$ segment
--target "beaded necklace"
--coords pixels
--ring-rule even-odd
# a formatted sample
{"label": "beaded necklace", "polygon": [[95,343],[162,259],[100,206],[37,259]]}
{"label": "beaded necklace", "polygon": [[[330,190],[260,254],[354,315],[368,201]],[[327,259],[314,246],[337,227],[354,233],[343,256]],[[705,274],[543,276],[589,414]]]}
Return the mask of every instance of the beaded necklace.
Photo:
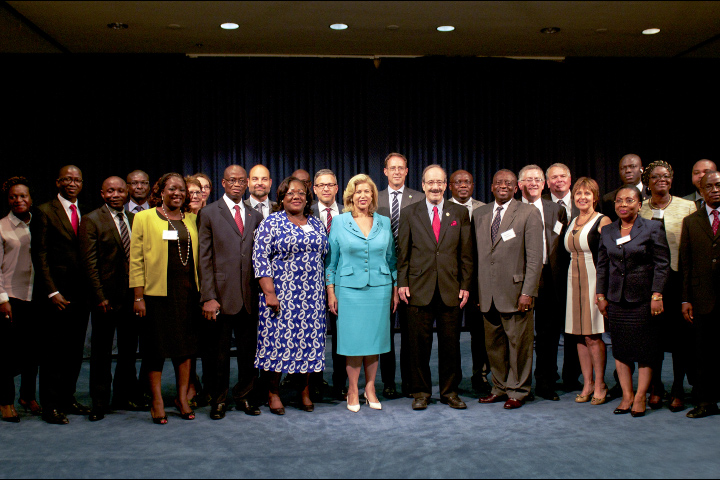
{"label": "beaded necklace", "polygon": [[[185,260],[183,260],[180,244],[179,235],[178,231],[178,246],[179,257],[183,267],[187,266],[189,259],[190,252],[191,246],[191,238],[190,233],[187,227],[183,222],[184,218],[184,213],[181,212],[181,222],[187,233],[188,242],[187,243],[187,254]],[[161,203],[161,208],[165,216],[168,221],[169,225],[173,230],[177,231],[176,227],[172,223],[164,207],[164,203]]]}

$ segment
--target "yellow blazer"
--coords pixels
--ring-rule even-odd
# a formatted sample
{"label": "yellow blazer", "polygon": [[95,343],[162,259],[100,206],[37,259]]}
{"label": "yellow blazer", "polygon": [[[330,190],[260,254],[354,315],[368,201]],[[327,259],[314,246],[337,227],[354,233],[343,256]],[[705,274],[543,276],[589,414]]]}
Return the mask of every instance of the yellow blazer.
{"label": "yellow blazer", "polygon": [[[687,200],[673,195],[672,201],[666,208],[664,212],[664,222],[665,230],[671,257],[671,269],[676,272],[678,271],[679,253],[683,219],[697,210],[696,204],[692,201]],[[639,215],[646,219],[652,219],[653,214],[650,205],[650,201],[648,198],[644,203],[639,213]]]}
{"label": "yellow blazer", "polygon": [[[161,219],[158,215],[154,207],[136,214],[133,221],[130,251],[129,288],[144,287],[144,294],[152,296],[167,296],[168,241],[163,239],[163,231],[168,230],[168,222]],[[199,285],[197,274],[198,268],[198,232],[196,224],[196,215],[188,212],[185,216],[184,223],[190,233],[191,243],[193,254],[196,285]]]}

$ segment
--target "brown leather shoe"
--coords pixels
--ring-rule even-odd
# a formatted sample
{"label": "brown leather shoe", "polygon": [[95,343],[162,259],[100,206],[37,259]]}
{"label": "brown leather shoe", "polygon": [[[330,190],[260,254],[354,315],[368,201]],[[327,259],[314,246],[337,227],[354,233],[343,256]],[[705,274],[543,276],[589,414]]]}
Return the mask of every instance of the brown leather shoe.
{"label": "brown leather shoe", "polygon": [[519,408],[523,406],[523,402],[519,400],[510,398],[506,401],[504,405],[504,409],[515,409]]}
{"label": "brown leather shoe", "polygon": [[449,406],[455,409],[466,409],[467,407],[465,403],[457,396],[441,398],[441,403]]}
{"label": "brown leather shoe", "polygon": [[489,396],[485,397],[479,399],[479,403],[484,404],[489,404],[502,402],[508,400],[508,396],[505,394],[500,395],[490,394]]}

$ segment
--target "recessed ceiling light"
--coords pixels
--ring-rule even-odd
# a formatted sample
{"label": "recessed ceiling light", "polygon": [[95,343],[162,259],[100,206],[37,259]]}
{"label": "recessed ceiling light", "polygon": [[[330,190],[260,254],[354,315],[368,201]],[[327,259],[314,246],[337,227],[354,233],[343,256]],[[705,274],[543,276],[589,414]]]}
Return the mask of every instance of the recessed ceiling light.
{"label": "recessed ceiling light", "polygon": [[642,32],[645,35],[652,35],[656,34],[660,32],[660,29],[656,28],[649,28],[651,29],[647,29]]}
{"label": "recessed ceiling light", "polygon": [[123,23],[117,22],[113,22],[115,23],[110,23],[106,26],[108,26],[108,28],[118,30],[127,29],[128,27],[128,25]]}
{"label": "recessed ceiling light", "polygon": [[455,27],[453,26],[441,26],[437,27],[437,30],[441,32],[450,32],[455,30]]}
{"label": "recessed ceiling light", "polygon": [[182,28],[182,26],[178,24],[169,24],[167,27],[167,28],[175,30],[178,30]]}
{"label": "recessed ceiling light", "polygon": [[227,30],[231,30],[238,29],[239,27],[239,25],[235,23],[225,23],[220,25],[221,28]]}
{"label": "recessed ceiling light", "polygon": [[334,24],[330,25],[330,28],[334,30],[345,30],[349,28],[348,25],[341,23],[336,23],[338,24]]}
{"label": "recessed ceiling light", "polygon": [[400,27],[397,25],[389,25],[385,27],[387,28],[385,29],[390,30],[398,30]]}
{"label": "recessed ceiling light", "polygon": [[560,28],[556,27],[546,27],[548,28],[544,28],[539,32],[546,34],[555,34],[560,32]]}

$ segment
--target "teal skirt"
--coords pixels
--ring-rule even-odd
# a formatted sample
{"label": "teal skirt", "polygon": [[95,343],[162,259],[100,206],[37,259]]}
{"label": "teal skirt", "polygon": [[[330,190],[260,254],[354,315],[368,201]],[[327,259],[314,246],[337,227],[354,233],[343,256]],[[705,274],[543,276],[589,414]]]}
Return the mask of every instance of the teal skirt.
{"label": "teal skirt", "polygon": [[337,354],[345,356],[367,356],[383,354],[390,351],[390,311],[392,292],[392,285],[373,287],[367,286],[360,289],[356,288],[341,287],[336,285],[335,291],[338,302],[338,313],[336,338],[337,344]]}

